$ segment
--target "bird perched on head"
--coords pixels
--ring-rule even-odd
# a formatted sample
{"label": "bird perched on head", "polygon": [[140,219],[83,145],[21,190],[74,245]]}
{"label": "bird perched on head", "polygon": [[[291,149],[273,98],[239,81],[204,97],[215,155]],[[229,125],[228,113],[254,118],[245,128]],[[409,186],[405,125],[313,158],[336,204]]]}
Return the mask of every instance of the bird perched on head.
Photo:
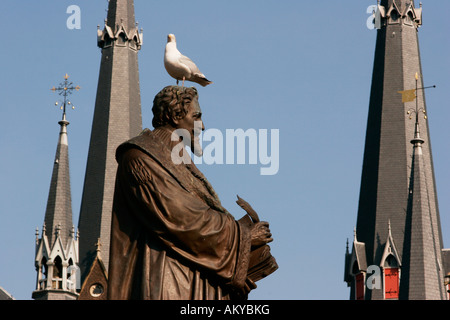
{"label": "bird perched on head", "polygon": [[164,59],[164,63],[166,70],[169,74],[171,76],[177,80],[177,85],[180,80],[182,80],[182,84],[184,87],[184,81],[190,81],[195,82],[203,86],[213,83],[207,79],[201,72],[194,62],[189,58],[181,54],[179,50],[177,49],[175,36],[173,34],[169,34],[167,38],[167,43],[165,49]]}

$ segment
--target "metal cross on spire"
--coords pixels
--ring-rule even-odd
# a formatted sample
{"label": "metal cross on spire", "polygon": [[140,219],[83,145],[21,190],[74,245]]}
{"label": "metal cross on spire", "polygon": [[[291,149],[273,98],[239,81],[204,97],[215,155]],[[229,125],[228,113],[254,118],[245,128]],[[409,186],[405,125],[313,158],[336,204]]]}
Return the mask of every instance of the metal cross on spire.
{"label": "metal cross on spire", "polygon": [[69,76],[68,76],[67,72],[64,77],[64,81],[60,83],[58,88],[54,86],[50,89],[54,92],[58,92],[60,93],[58,94],[63,96],[63,101],[61,105],[60,105],[60,101],[55,103],[56,106],[60,106],[60,109],[63,110],[63,119],[65,119],[66,107],[67,106],[71,106],[73,110],[75,108],[74,106],[68,98],[68,95],[72,94],[73,90],[79,91],[80,90],[80,86],[73,86],[73,82],[68,81]]}

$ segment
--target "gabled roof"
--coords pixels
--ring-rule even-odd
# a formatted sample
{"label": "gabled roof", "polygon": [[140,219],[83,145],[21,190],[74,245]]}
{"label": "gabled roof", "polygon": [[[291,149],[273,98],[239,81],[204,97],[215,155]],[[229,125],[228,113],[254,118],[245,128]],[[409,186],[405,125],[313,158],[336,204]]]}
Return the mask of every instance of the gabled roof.
{"label": "gabled roof", "polygon": [[367,264],[366,251],[365,244],[357,240],[356,231],[355,229],[351,255],[347,253],[346,260],[346,273],[345,277],[347,280],[349,276],[358,274],[358,273],[367,271]]}
{"label": "gabled roof", "polygon": [[401,258],[398,252],[393,239],[391,231],[390,220],[389,222],[388,230],[388,235],[384,249],[380,265],[384,268],[384,263],[387,258],[391,255],[395,258],[398,263],[399,266],[401,266]]}
{"label": "gabled roof", "polygon": [[[89,272],[86,277],[81,288],[78,300],[107,300],[107,280],[108,278],[107,271],[100,254],[100,250],[98,247],[97,251],[97,255],[90,268]],[[97,246],[101,245],[98,241]]]}

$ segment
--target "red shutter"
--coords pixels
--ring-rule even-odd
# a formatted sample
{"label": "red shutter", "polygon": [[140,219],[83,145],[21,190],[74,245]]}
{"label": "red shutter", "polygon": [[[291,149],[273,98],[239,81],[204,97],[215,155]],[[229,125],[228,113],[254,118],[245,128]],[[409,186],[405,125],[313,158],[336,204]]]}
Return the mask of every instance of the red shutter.
{"label": "red shutter", "polygon": [[359,273],[355,278],[356,282],[356,300],[364,300],[364,275],[363,273]]}
{"label": "red shutter", "polygon": [[385,276],[385,299],[398,299],[399,295],[399,269],[397,268],[387,268],[384,270]]}

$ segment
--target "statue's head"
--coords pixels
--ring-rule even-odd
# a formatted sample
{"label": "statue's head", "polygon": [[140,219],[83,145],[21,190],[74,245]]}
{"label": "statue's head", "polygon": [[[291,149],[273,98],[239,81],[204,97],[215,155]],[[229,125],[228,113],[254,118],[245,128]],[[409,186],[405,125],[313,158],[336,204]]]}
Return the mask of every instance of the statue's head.
{"label": "statue's head", "polygon": [[198,136],[203,129],[204,131],[204,126],[201,118],[202,114],[198,100],[198,91],[193,87],[168,86],[164,88],[155,96],[152,109],[153,113],[153,117],[152,124],[154,128],[163,127],[168,127],[174,129],[184,129],[188,131],[190,135],[190,146],[192,151],[198,156],[202,156],[202,150],[199,141]]}

